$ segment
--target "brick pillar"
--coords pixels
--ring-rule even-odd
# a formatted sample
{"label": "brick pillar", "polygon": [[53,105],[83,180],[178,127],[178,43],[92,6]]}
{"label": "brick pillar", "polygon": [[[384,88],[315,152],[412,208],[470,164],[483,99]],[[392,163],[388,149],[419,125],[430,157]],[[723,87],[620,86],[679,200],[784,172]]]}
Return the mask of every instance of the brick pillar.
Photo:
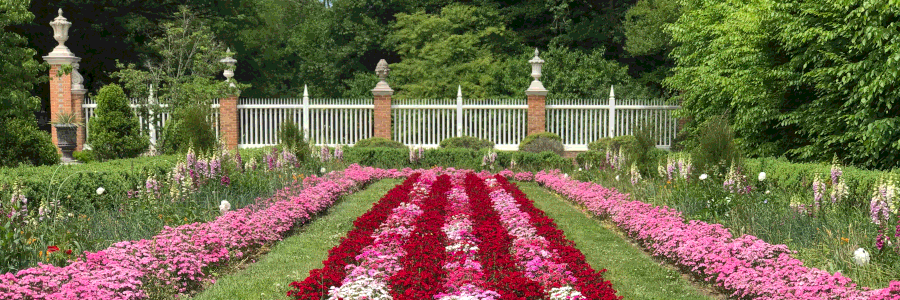
{"label": "brick pillar", "polygon": [[226,145],[228,149],[237,149],[239,141],[239,123],[237,111],[238,96],[234,95],[221,99],[220,100],[219,112],[220,134],[225,140]]}
{"label": "brick pillar", "polygon": [[374,137],[379,137],[388,139],[392,139],[391,130],[391,100],[394,91],[391,89],[386,80],[390,70],[386,61],[381,58],[376,67],[376,74],[380,77],[380,81],[377,83],[375,88],[371,90],[374,97]]}
{"label": "brick pillar", "polygon": [[[72,108],[78,120],[84,121],[84,110],[82,109],[82,105],[84,101],[86,90],[82,89],[77,90],[72,90]],[[76,131],[77,133],[77,142],[76,151],[82,151],[84,146],[86,142],[85,127],[83,126],[79,126]]]}
{"label": "brick pillar", "polygon": [[528,114],[527,117],[527,131],[529,135],[536,133],[545,132],[546,124],[546,112],[545,108],[546,104],[546,92],[544,95],[530,94],[527,95]]}
{"label": "brick pillar", "polygon": [[391,109],[392,93],[385,93],[381,94],[375,93],[374,98],[374,137],[380,137],[388,139],[392,139],[391,128],[391,123],[392,119],[391,114]]}
{"label": "brick pillar", "polygon": [[[73,99],[71,74],[65,74],[58,76],[63,64],[52,64],[49,72],[50,82],[50,114],[51,122],[56,122],[58,114],[65,112],[65,113],[72,112],[80,113],[81,100],[78,104],[77,109]],[[51,125],[51,138],[54,145],[58,146],[57,136],[55,127]],[[83,144],[83,140],[79,142],[77,149],[81,149]],[[58,152],[61,153],[61,150],[57,147]],[[83,135],[80,137],[83,139]]]}

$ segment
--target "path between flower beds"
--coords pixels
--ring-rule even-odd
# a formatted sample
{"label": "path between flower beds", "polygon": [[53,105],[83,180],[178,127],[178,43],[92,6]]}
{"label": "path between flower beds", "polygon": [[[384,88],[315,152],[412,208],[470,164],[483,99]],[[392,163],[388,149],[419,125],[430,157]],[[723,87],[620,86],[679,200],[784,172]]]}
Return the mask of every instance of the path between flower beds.
{"label": "path between flower beds", "polygon": [[338,243],[345,233],[351,229],[354,220],[364,213],[388,191],[396,185],[401,183],[405,179],[386,179],[371,184],[362,191],[344,197],[324,215],[303,226],[296,234],[281,241],[255,263],[236,273],[221,277],[214,284],[192,299],[284,299],[289,288],[288,284],[293,280],[307,276],[310,270],[321,267],[321,263],[328,255],[328,250]]}
{"label": "path between flower beds", "polygon": [[594,267],[608,269],[602,276],[612,282],[617,294],[625,299],[717,299],[706,295],[702,288],[693,285],[678,272],[661,265],[641,250],[633,245],[622,236],[607,227],[609,225],[587,215],[561,197],[532,182],[517,182],[518,186],[534,203],[537,208],[543,210],[550,218],[554,219],[559,229],[565,233],[567,238],[575,242],[577,247],[586,257],[588,263]]}

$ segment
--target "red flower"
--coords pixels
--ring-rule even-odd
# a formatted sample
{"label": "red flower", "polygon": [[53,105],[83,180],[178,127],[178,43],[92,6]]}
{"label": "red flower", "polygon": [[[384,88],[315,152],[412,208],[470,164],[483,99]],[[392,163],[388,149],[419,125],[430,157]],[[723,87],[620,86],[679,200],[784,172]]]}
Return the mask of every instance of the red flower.
{"label": "red flower", "polygon": [[65,251],[65,254],[70,255],[71,255],[73,251],[70,249],[69,249]]}
{"label": "red flower", "polygon": [[47,254],[52,253],[60,250],[60,248],[59,247],[54,245],[55,246],[48,246],[47,249]]}

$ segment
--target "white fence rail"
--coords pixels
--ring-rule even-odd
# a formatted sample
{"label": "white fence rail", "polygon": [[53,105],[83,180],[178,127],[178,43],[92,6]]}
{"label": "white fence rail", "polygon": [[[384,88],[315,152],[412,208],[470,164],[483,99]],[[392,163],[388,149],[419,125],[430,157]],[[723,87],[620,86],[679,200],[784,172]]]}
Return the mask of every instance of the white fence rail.
{"label": "white fence rail", "polygon": [[317,145],[351,145],[362,139],[373,137],[373,118],[374,106],[372,99],[311,99],[305,97],[299,98],[241,99],[237,105],[240,131],[239,147],[246,148],[260,147],[278,144],[277,134],[283,122],[291,120],[297,123],[300,130],[306,133],[310,141]]}
{"label": "white fence rail", "polygon": [[604,137],[624,135],[632,135],[641,126],[645,124],[658,136],[657,148],[669,149],[677,132],[677,121],[672,115],[672,111],[680,107],[667,105],[662,100],[616,99],[609,99],[548,99],[546,106],[546,131],[559,134],[567,151],[586,151],[588,143]]}
{"label": "white fence rail", "polygon": [[[391,105],[392,138],[404,144],[429,148],[438,147],[441,140],[458,136],[472,136],[493,141],[497,150],[518,150],[518,144],[527,134],[528,107],[525,99],[465,99],[459,94],[456,99],[395,99]],[[251,148],[278,144],[277,135],[284,121],[294,121],[315,145],[353,145],[359,140],[372,137],[374,132],[374,99],[311,99],[306,96],[302,98],[243,98],[238,100],[239,148]],[[669,148],[675,138],[677,121],[671,114],[678,106],[665,105],[661,100],[617,100],[612,97],[608,100],[596,99],[549,99],[546,103],[546,131],[560,134],[566,151],[585,151],[588,143],[604,137],[633,134],[638,127],[646,123],[658,134],[658,148]],[[97,105],[89,98],[83,104],[86,132],[89,136],[90,122]],[[163,112],[159,124],[149,124],[151,140],[155,142],[170,115]],[[211,116],[217,136],[219,132],[218,100],[212,106],[214,112]],[[131,99],[133,109],[138,110],[138,99]],[[141,117],[141,124],[148,122]]]}
{"label": "white fence rail", "polygon": [[392,103],[391,109],[393,122],[393,139],[405,144],[433,148],[439,146],[440,141],[448,138],[460,136],[472,136],[493,141],[497,150],[517,150],[519,141],[526,136],[527,105],[524,99],[489,99],[483,100],[463,99],[459,96],[456,100],[446,99],[410,99],[398,100]]}

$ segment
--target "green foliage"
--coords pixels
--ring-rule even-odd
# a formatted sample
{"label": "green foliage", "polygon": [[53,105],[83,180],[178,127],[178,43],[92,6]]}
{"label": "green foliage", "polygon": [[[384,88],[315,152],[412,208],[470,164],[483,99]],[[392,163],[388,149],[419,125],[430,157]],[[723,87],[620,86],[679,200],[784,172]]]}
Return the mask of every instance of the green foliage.
{"label": "green foliage", "polygon": [[[518,151],[498,151],[495,165],[501,169],[508,168],[517,171],[526,171],[535,172],[550,169],[559,169],[569,172],[572,168],[572,161],[551,152],[534,153]],[[415,167],[409,160],[409,151],[405,148],[367,147],[355,146],[344,148],[345,162],[382,168],[396,168]],[[464,148],[439,148],[425,150],[424,159],[420,162],[419,167],[438,166],[477,170],[486,169],[488,166],[481,166],[483,156],[489,152],[485,149],[475,150]],[[510,166],[512,161],[516,162],[515,167]]]}
{"label": "green foliage", "polygon": [[734,164],[740,165],[742,157],[734,142],[734,134],[725,116],[717,116],[708,120],[700,132],[698,139],[698,145],[692,152],[692,159],[697,168],[705,172],[712,172],[715,174],[725,174],[730,166]]}
{"label": "green foliage", "polygon": [[781,114],[787,101],[805,101],[801,99],[790,99],[787,92],[798,76],[784,63],[787,58],[772,33],[775,25],[773,1],[762,0],[746,1],[716,1],[693,0],[681,2],[683,15],[666,29],[677,45],[670,54],[677,64],[672,75],[663,81],[667,87],[680,92],[675,99],[683,106],[676,116],[692,118],[687,128],[691,134],[696,134],[702,124],[714,116],[727,113],[733,126],[738,145],[749,154],[761,156],[772,155],[796,146],[795,142],[783,137],[792,135],[796,128],[781,123]]}
{"label": "green foliage", "polygon": [[281,128],[278,133],[279,145],[289,151],[293,152],[301,163],[305,162],[311,158],[311,148],[309,142],[306,140],[304,135],[294,121],[286,121],[281,124]]}
{"label": "green foliage", "polygon": [[585,51],[575,50],[553,46],[547,51],[543,52],[539,55],[545,62],[542,70],[543,74],[541,80],[544,85],[550,92],[548,96],[557,99],[581,98],[600,99],[607,99],[609,95],[608,87],[614,85],[617,98],[646,98],[650,96],[648,89],[633,81],[628,74],[628,67],[615,61],[606,59],[604,55],[604,49],[595,49],[591,51]]}
{"label": "green foliage", "polygon": [[516,35],[505,26],[498,12],[492,8],[461,5],[451,5],[441,9],[440,14],[430,14],[420,11],[413,14],[396,14],[397,21],[394,27],[395,31],[388,36],[388,41],[402,58],[400,62],[391,65],[393,81],[398,88],[397,98],[442,98],[455,94],[457,86],[461,85],[468,98],[484,98],[493,96],[513,94],[513,87],[516,92],[527,85],[527,68],[519,68],[517,84],[510,86],[504,82],[507,60],[505,53],[522,53],[523,49]]}
{"label": "green foliage", "polygon": [[191,149],[198,153],[208,153],[217,148],[218,142],[215,132],[214,125],[208,117],[211,113],[210,108],[204,105],[190,105],[190,106],[180,109],[165,126],[161,137],[158,143],[158,149],[163,153],[169,154],[184,153]]}
{"label": "green foliage", "polygon": [[608,150],[616,152],[618,151],[620,147],[625,147],[626,151],[633,151],[639,148],[637,139],[635,136],[627,135],[611,137],[605,137],[593,142],[588,144],[588,149],[591,151],[597,151],[604,152]]}
{"label": "green foliage", "polygon": [[666,53],[672,46],[672,35],[664,30],[669,25],[675,22],[681,14],[677,0],[639,0],[633,6],[628,9],[623,26],[626,38],[625,46],[625,50],[631,54],[636,56],[661,53]]}
{"label": "green foliage", "polygon": [[355,144],[353,148],[372,148],[381,147],[402,149],[406,150],[408,148],[400,142],[378,137],[371,138],[365,139],[360,140]]}
{"label": "green foliage", "polygon": [[788,66],[800,74],[794,98],[801,98],[782,118],[783,123],[798,127],[797,132],[809,142],[792,149],[787,154],[809,161],[828,161],[834,154],[847,159],[849,163],[865,167],[884,169],[900,167],[900,133],[897,129],[900,124],[900,108],[897,104],[900,99],[900,62],[897,58],[900,54],[900,33],[896,30],[900,9],[895,1],[872,1],[852,0],[837,5],[827,1],[796,1],[776,2],[773,16],[777,21],[775,35],[790,59]]}
{"label": "green foliage", "polygon": [[60,159],[56,147],[52,144],[50,135],[45,132],[38,129],[33,119],[13,118],[8,118],[0,122],[0,167],[14,167],[20,164],[33,165],[47,165],[59,163]]}
{"label": "green foliage", "polygon": [[466,148],[474,150],[479,150],[485,148],[493,148],[495,144],[489,140],[481,139],[476,137],[467,136],[455,137],[446,139],[440,142],[440,148]]}
{"label": "green foliage", "polygon": [[95,117],[91,119],[90,128],[89,143],[97,158],[101,160],[136,157],[147,150],[149,146],[149,140],[147,136],[140,134],[139,122],[133,113],[122,89],[118,85],[112,84],[101,89],[96,97],[97,107],[95,111]]}
{"label": "green foliage", "polygon": [[82,151],[74,151],[73,154],[73,158],[77,160],[82,163],[88,163],[95,162],[98,160],[95,153],[91,150],[84,150]]}
{"label": "green foliage", "polygon": [[535,139],[540,137],[547,138],[559,141],[562,142],[561,137],[557,134],[549,132],[539,132],[541,133],[537,133],[529,135],[528,135],[520,142],[519,146],[520,148],[529,143]]}
{"label": "green foliage", "polygon": [[47,81],[47,76],[42,76],[48,66],[34,59],[36,51],[30,48],[26,47],[27,39],[9,28],[19,24],[30,23],[35,16],[27,10],[30,4],[30,0],[18,1],[6,1],[0,2],[0,26],[0,66],[3,66],[3,70],[0,74],[0,122],[11,118],[34,119],[32,112],[39,109],[40,98],[31,95],[31,91],[39,84]]}

